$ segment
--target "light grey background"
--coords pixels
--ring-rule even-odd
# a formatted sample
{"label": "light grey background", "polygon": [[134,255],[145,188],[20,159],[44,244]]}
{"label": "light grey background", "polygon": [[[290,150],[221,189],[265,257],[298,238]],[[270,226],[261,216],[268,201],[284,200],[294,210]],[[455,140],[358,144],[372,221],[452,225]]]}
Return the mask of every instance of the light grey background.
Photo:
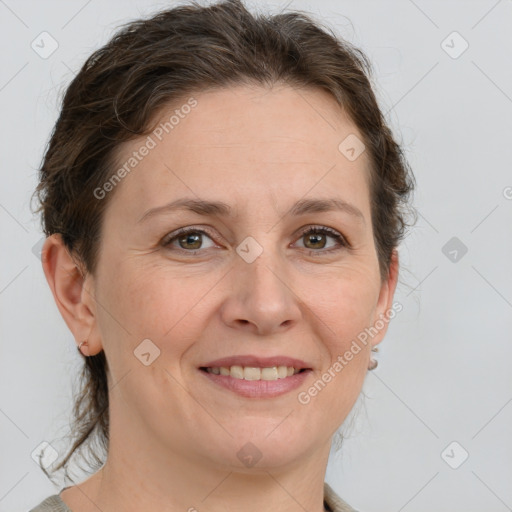
{"label": "light grey background", "polygon": [[[362,511],[500,512],[512,509],[512,374],[512,269],[512,57],[512,0],[449,1],[403,0],[293,2],[247,2],[259,10],[305,9],[367,52],[375,67],[375,87],[386,116],[403,144],[417,179],[415,201],[420,218],[400,249],[402,272],[396,298],[405,308],[393,321],[377,355],[379,367],[366,378],[364,393],[351,415],[354,424],[340,452],[331,456],[326,479],[349,504]],[[30,456],[43,441],[52,442],[66,434],[71,410],[71,389],[81,363],[73,338],[57,310],[34,249],[42,237],[38,220],[31,215],[29,204],[43,150],[57,115],[59,93],[91,52],[109,39],[117,25],[175,3],[149,1],[47,1],[0,0],[0,39],[2,46],[0,73],[1,150],[0,223],[1,227],[0,276],[1,379],[0,412],[0,511],[25,511],[56,490]],[[45,30],[58,42],[58,49],[47,59],[41,58],[30,45]],[[467,253],[450,254],[442,249],[453,236],[467,247]],[[466,450],[470,456],[457,470],[449,466],[459,463]]]}

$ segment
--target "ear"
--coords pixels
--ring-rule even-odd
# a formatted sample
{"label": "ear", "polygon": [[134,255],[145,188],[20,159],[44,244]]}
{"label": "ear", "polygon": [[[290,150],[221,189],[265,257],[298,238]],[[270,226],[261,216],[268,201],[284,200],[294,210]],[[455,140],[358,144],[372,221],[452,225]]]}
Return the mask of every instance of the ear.
{"label": "ear", "polygon": [[398,280],[399,268],[399,256],[396,247],[392,252],[388,275],[386,279],[382,282],[374,319],[372,326],[378,331],[371,340],[371,346],[374,347],[380,343],[386,334],[390,320],[395,316],[397,311],[393,306],[393,298]]}
{"label": "ear", "polygon": [[96,317],[96,303],[94,299],[94,283],[92,275],[84,275],[85,273],[72,257],[64,243],[60,234],[54,234],[47,238],[42,248],[41,257],[43,270],[57,306],[64,320],[74,336],[78,347],[81,341],[87,340],[88,344],[82,347],[82,352],[86,355],[95,355],[103,349],[97,326]]}

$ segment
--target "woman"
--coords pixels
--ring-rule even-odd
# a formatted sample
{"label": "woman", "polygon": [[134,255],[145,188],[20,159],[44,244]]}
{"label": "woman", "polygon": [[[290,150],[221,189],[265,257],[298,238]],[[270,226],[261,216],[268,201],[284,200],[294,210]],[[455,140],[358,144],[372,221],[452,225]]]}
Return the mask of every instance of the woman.
{"label": "woman", "polygon": [[364,55],[297,12],[256,18],[237,0],[202,7],[196,4],[177,7],[128,25],[88,59],[69,87],[42,165],[38,194],[46,239],[42,254],[44,271],[57,305],[84,358],[85,385],[75,407],[77,441],[58,468],[63,467],[77,449],[95,437],[106,452],[94,474],[84,482],[67,487],[32,510],[71,510],[79,512],[207,510],[354,511],[324,481],[332,439],[358,398],[367,371],[377,365],[369,356],[384,336],[395,309],[393,297],[398,277],[397,247],[405,232],[405,211],[414,180],[403,154],[385,123],[367,76],[370,67]]}

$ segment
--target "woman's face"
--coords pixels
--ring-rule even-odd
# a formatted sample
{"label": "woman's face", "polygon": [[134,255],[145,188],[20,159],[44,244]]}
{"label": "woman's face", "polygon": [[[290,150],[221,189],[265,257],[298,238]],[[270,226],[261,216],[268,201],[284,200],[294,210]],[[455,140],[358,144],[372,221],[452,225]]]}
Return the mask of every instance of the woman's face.
{"label": "woman's face", "polygon": [[[371,347],[383,338],[385,327],[363,344],[357,337],[390,310],[397,273],[381,283],[370,214],[368,155],[360,145],[361,135],[330,95],[318,90],[296,90],[286,86],[267,89],[241,86],[198,94],[162,112],[154,132],[122,146],[116,170],[127,164],[105,213],[97,271],[84,284],[94,298],[90,305],[94,318],[89,343],[91,353],[104,348],[109,366],[111,436],[124,441],[124,450],[186,457],[212,466],[273,467],[295,464],[321,449],[326,457],[332,437],[358,398],[367,370]],[[229,375],[208,374],[202,368],[227,357],[212,366],[292,366],[309,369],[296,375],[267,381],[239,379],[236,367]],[[223,209],[201,206],[149,211],[180,200],[223,203]],[[337,201],[350,207],[324,209],[308,201]],[[259,370],[243,370],[245,377],[258,379]],[[179,228],[193,228],[189,234],[174,236]],[[264,378],[275,378],[274,369],[264,370]],[[331,232],[306,232],[313,227]],[[352,359],[344,356],[352,348]],[[286,370],[277,369],[278,378]]]}

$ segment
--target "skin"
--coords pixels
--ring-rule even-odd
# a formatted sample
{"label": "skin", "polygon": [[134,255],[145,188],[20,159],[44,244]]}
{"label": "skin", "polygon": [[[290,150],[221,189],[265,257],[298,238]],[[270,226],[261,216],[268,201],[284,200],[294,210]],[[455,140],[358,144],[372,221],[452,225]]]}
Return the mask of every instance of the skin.
{"label": "skin", "polygon": [[[194,95],[199,104],[116,186],[104,216],[97,272],[83,277],[57,234],[48,238],[43,249],[43,268],[58,307],[77,342],[89,340],[82,353],[92,355],[104,350],[108,359],[111,426],[109,456],[103,468],[83,483],[67,488],[60,496],[74,512],[159,510],[262,511],[271,503],[276,511],[323,511],[323,486],[332,438],[349,413],[361,391],[370,358],[370,351],[385,335],[387,323],[308,404],[301,404],[296,397],[324,374],[364,329],[372,325],[391,308],[398,275],[398,254],[394,252],[388,277],[381,279],[371,223],[367,152],[351,162],[337,148],[350,133],[363,137],[330,95],[318,89],[298,90],[282,85],[268,89],[243,85]],[[198,372],[198,365],[222,357],[241,354],[284,355],[305,360],[314,369],[300,388],[278,397],[261,399],[244,398],[215,385]],[[238,216],[222,218],[183,211],[155,216],[141,223],[136,222],[147,210],[182,197],[223,201],[231,206]],[[362,211],[364,221],[340,211],[317,212],[295,217],[286,214],[298,199],[340,197]],[[164,247],[161,240],[180,227],[209,228],[213,236],[202,234],[202,246],[191,241]],[[317,241],[309,235],[301,236],[299,229],[313,224],[336,229],[351,242],[351,249],[339,245],[330,235]],[[133,353],[143,339],[149,339],[160,349],[160,356],[146,367]],[[249,235],[264,249],[254,262],[248,264],[235,249]],[[248,441],[255,445],[263,457],[252,467],[245,467],[236,454]],[[124,143],[119,154],[120,166],[147,138]],[[175,106],[161,113],[162,120],[168,119]]]}

